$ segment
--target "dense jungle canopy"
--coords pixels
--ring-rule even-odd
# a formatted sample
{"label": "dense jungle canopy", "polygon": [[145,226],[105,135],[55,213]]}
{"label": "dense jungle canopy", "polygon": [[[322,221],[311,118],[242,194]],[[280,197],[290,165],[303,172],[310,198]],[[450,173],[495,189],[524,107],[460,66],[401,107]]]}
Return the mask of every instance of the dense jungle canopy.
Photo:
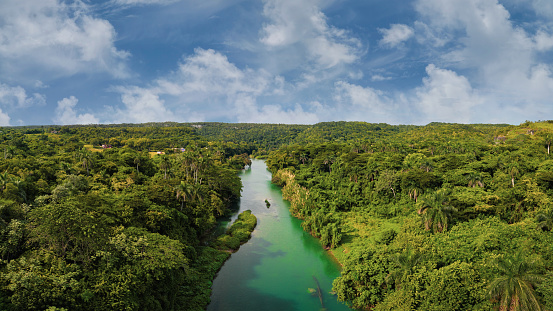
{"label": "dense jungle canopy", "polygon": [[249,156],[265,158],[275,182],[283,187],[283,196],[291,202],[290,212],[305,221],[301,225],[334,254],[344,268],[340,277],[333,282],[337,298],[358,309],[387,310],[490,310],[497,306],[504,310],[553,310],[553,161],[550,148],[553,137],[553,121],[527,122],[517,126],[477,124],[471,125],[434,123],[424,126],[393,125],[358,122],[330,122],[311,125],[201,123],[168,123],[68,126],[3,127],[0,132],[0,310],[203,310],[209,301],[211,281],[224,260],[246,240],[255,225],[255,217],[245,214],[234,228],[216,238],[211,233],[217,218],[230,213],[240,196],[241,184],[236,172],[249,164]]}

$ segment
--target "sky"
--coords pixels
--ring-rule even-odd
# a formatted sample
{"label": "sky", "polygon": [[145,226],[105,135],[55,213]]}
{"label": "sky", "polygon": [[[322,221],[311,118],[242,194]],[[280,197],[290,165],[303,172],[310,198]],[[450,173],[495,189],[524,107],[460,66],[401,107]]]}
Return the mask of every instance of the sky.
{"label": "sky", "polygon": [[432,122],[520,124],[524,122],[553,119],[553,1],[548,0],[97,0],[0,0],[0,126],[134,123],[157,122],[230,122],[308,124],[330,121],[362,121],[378,123],[423,125]]}

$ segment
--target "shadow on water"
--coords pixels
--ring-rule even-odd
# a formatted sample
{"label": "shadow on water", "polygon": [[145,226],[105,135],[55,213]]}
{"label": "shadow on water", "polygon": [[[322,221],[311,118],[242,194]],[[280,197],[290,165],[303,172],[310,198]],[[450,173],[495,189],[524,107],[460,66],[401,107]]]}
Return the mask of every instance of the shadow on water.
{"label": "shadow on water", "polygon": [[[257,251],[262,250],[258,247],[250,248],[245,251],[245,256],[240,256],[239,260],[233,261],[232,256],[235,256],[239,253],[234,253],[226,264],[228,271],[234,269],[240,269],[240,274],[228,273],[222,270],[218,273],[217,281],[213,286],[213,291],[220,293],[217,295],[212,295],[207,311],[248,310],[264,310],[271,311],[294,310],[294,304],[292,300],[283,299],[272,295],[260,292],[249,286],[246,281],[257,277],[254,267],[259,265],[263,257],[268,255]],[[282,255],[277,252],[270,256],[277,256]]]}

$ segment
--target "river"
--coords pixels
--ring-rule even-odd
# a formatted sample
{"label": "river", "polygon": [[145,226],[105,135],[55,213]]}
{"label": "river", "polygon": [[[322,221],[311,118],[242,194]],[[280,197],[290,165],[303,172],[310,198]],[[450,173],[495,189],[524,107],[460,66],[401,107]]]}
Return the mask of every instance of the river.
{"label": "river", "polygon": [[[207,311],[241,311],[245,310],[282,311],[296,310],[301,311],[320,310],[322,306],[318,295],[311,294],[308,288],[317,289],[317,280],[320,285],[324,305],[328,311],[350,310],[347,306],[337,301],[335,296],[330,294],[333,279],[339,276],[339,266],[327,253],[316,239],[303,231],[301,221],[291,216],[288,208],[290,204],[282,199],[280,188],[271,183],[271,174],[266,168],[264,161],[253,159],[251,168],[241,172],[243,189],[239,212],[249,209],[258,218],[258,223],[249,242],[244,245],[226,261],[213,282],[211,300]],[[266,207],[265,198],[271,203],[270,209]]]}

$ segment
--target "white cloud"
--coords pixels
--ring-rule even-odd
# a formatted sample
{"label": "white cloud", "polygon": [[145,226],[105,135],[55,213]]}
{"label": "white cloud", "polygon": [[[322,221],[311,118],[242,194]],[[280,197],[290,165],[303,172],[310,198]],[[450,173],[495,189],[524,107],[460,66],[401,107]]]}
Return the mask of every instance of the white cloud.
{"label": "white cloud", "polygon": [[78,114],[74,109],[78,103],[78,99],[73,96],[63,99],[60,101],[58,101],[57,107],[55,113],[55,118],[52,120],[57,124],[63,125],[74,124],[98,124],[99,120],[93,115],[89,113],[82,114]]}
{"label": "white cloud", "polygon": [[334,120],[338,119],[350,121],[385,122],[396,123],[400,118],[397,113],[392,112],[398,107],[394,99],[389,97],[387,94],[380,90],[369,87],[365,87],[343,81],[339,81],[335,83],[333,100],[336,105],[333,112],[327,116],[329,120]]}
{"label": "white cloud", "polygon": [[414,30],[417,42],[425,46],[429,45],[433,47],[438,48],[442,47],[448,43],[452,39],[450,34],[442,30],[435,27],[430,27],[425,23],[421,21],[415,21],[414,25],[415,31]]}
{"label": "white cloud", "polygon": [[165,103],[159,96],[156,89],[151,89],[135,87],[121,87],[116,90],[121,92],[121,102],[125,105],[125,109],[117,111],[114,117],[116,118],[117,122],[128,123],[141,123],[155,121],[159,122],[170,121],[180,121],[180,118],[175,115],[165,107]]}
{"label": "white cloud", "polygon": [[406,41],[414,36],[414,30],[410,27],[406,25],[402,24],[392,24],[390,29],[379,29],[383,36],[383,37],[380,41],[380,45],[390,47],[395,47]]}
{"label": "white cloud", "polygon": [[27,73],[32,73],[35,78],[42,72],[42,79],[58,75],[66,76],[81,72],[107,72],[117,77],[123,77],[128,74],[125,63],[128,53],[117,49],[114,44],[116,37],[115,29],[108,21],[93,17],[88,11],[88,6],[81,1],[41,0],[5,0],[0,3],[0,66],[6,74],[18,76]]}
{"label": "white cloud", "polygon": [[161,5],[165,5],[173,3],[180,1],[181,0],[112,0],[113,3],[117,5],[133,6],[134,5],[151,5],[156,4]]}
{"label": "white cloud", "polygon": [[431,122],[435,121],[442,122],[448,122],[469,123],[474,120],[472,113],[474,108],[482,103],[482,100],[473,89],[466,77],[460,76],[452,71],[438,68],[431,64],[426,67],[427,77],[423,79],[423,86],[416,89],[417,105],[424,114],[423,115],[427,122]]}
{"label": "white cloud", "polygon": [[5,113],[0,109],[0,126],[10,126],[10,119],[9,115]]}
{"label": "white cloud", "polygon": [[176,95],[184,93],[201,93],[209,96],[218,95],[230,95],[240,93],[249,93],[254,95],[258,95],[265,90],[270,79],[269,74],[263,71],[256,71],[248,68],[241,70],[228,60],[226,56],[213,50],[196,49],[195,54],[187,58],[179,66],[179,70],[172,76],[166,79],[161,79],[157,82],[167,93]]}
{"label": "white cloud", "polygon": [[336,101],[343,102],[346,98],[353,106],[357,106],[355,110],[362,108],[381,111],[386,105],[382,100],[383,92],[375,89],[352,84],[342,81],[338,81],[335,85],[337,93],[334,97]]}
{"label": "white cloud", "polygon": [[[45,97],[41,94],[35,92],[32,96],[28,96],[24,88],[20,86],[11,86],[1,83],[0,84],[0,106],[10,111],[17,109],[22,109],[37,106],[41,106],[46,104]],[[10,125],[10,118],[8,114],[1,109],[0,110],[0,126],[5,126]]]}
{"label": "white cloud", "polygon": [[[540,119],[538,112],[551,112],[550,101],[553,96],[553,77],[551,66],[540,61],[539,53],[553,49],[553,36],[541,27],[533,34],[514,24],[507,9],[496,0],[418,0],[416,7],[424,23],[429,25],[437,34],[442,33],[447,34],[450,44],[445,53],[443,49],[437,51],[442,57],[440,67],[449,67],[466,72],[466,76],[470,78],[472,86],[489,105],[500,108],[497,113],[506,117],[508,112],[518,111],[517,119]],[[468,95],[459,97],[461,101],[470,98],[470,89],[466,88]],[[515,119],[511,114],[510,119]]]}
{"label": "white cloud", "polygon": [[114,90],[120,92],[124,108],[115,110],[115,122],[179,121],[232,120],[247,122],[309,123],[317,120],[314,114],[304,111],[302,107],[298,105],[288,108],[275,105],[260,105],[257,100],[260,96],[282,96],[286,83],[283,77],[271,75],[262,70],[255,70],[247,68],[241,69],[229,61],[226,56],[213,50],[196,49],[194,54],[185,58],[176,71],[169,75],[154,81],[151,86],[145,88],[135,87],[119,87]]}
{"label": "white cloud", "polygon": [[253,97],[240,95],[236,100],[233,108],[237,110],[237,121],[239,122],[283,124],[311,124],[319,122],[318,116],[316,113],[305,111],[301,105],[297,104],[292,108],[287,109],[277,105],[270,105],[260,106]]}
{"label": "white cloud", "polygon": [[533,0],[532,2],[531,0],[534,9],[537,14],[540,15],[544,16],[548,18],[553,18],[553,2],[549,0]]}
{"label": "white cloud", "polygon": [[36,93],[31,97],[28,97],[26,91],[22,87],[18,86],[13,87],[0,83],[0,105],[7,106],[17,108],[23,108],[45,104],[45,99],[43,95]]}
{"label": "white cloud", "polygon": [[543,30],[539,30],[534,37],[535,45],[536,49],[539,51],[547,51],[553,48],[553,35]]}
{"label": "white cloud", "polygon": [[261,42],[270,47],[279,49],[288,48],[293,49],[297,53],[299,49],[306,54],[307,60],[313,62],[321,69],[327,69],[342,64],[351,64],[359,58],[361,44],[358,40],[352,37],[344,30],[328,25],[326,17],[320,10],[320,1],[316,0],[265,0],[263,15],[270,21],[263,28],[261,32]]}
{"label": "white cloud", "polygon": [[386,77],[378,74],[374,74],[376,75],[371,76],[371,81],[385,81],[393,79],[390,77]]}

